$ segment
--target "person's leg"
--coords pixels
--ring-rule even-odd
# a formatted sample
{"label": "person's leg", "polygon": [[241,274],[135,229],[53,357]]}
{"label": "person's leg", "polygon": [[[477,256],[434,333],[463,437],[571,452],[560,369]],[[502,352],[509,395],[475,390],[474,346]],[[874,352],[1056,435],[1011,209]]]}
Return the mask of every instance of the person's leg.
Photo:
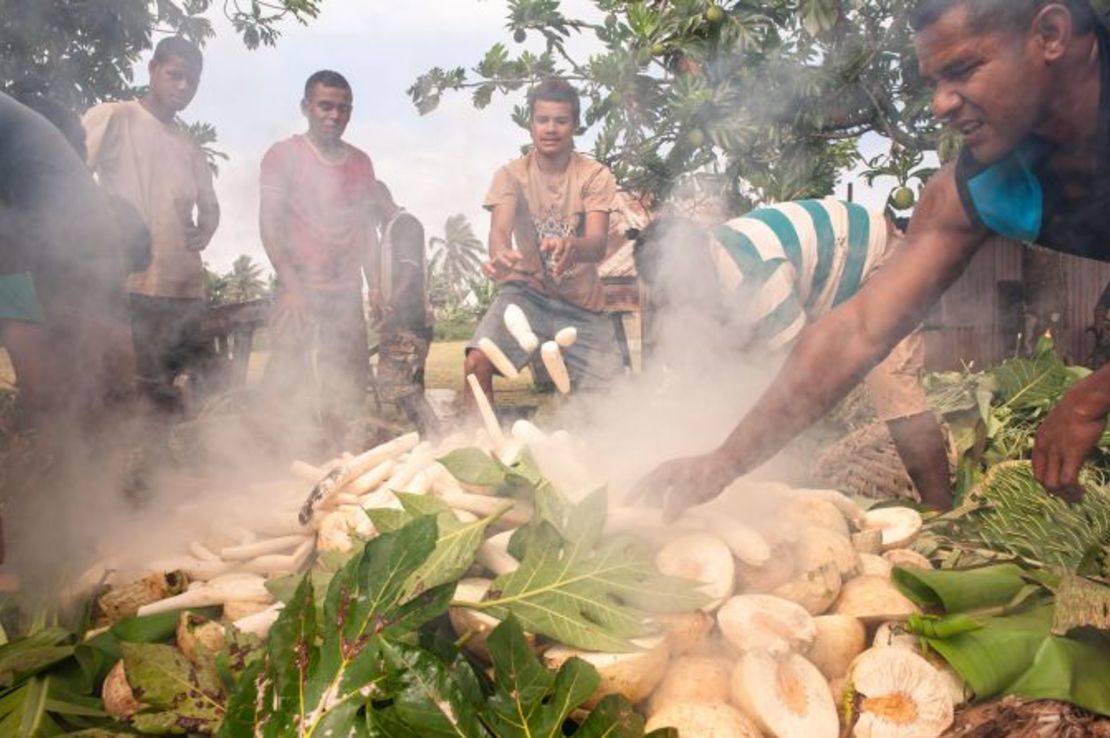
{"label": "person's leg", "polygon": [[503,288],[478,325],[472,338],[465,348],[464,375],[463,380],[464,404],[468,413],[476,413],[476,405],[466,380],[467,375],[473,374],[492,405],[494,400],[493,387],[493,377],[499,373],[492,362],[477,346],[483,337],[496,345],[517,370],[526,366],[533,353],[526,352],[506,328],[504,318],[505,309],[514,304],[520,307],[531,322],[540,315],[536,309],[536,302],[529,290],[514,284],[507,284]]}
{"label": "person's leg", "polygon": [[947,449],[942,431],[927,401],[920,379],[924,364],[924,342],[920,331],[915,331],[894,348],[890,354],[869,374],[865,380],[879,419],[887,424],[900,457],[923,502],[935,509],[949,509],[952,504],[952,493]]}
{"label": "person's leg", "polygon": [[321,413],[329,443],[338,451],[342,445],[351,421],[363,416],[368,395],[369,375],[369,353],[367,328],[361,295],[356,293],[325,296],[313,309],[318,339],[316,364],[320,382],[321,402]]}
{"label": "person's leg", "polygon": [[173,410],[175,405],[171,371],[167,364],[168,347],[172,345],[176,331],[172,311],[167,309],[166,300],[133,293],[130,297],[132,322],[132,335],[139,389],[157,408],[163,411]]}

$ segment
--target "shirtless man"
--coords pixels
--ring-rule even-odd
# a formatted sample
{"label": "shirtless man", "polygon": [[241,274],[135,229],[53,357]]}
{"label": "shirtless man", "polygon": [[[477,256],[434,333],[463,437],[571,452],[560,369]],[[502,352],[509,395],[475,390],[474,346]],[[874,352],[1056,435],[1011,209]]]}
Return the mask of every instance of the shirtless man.
{"label": "shirtless man", "polygon": [[[703,455],[666,462],[639,483],[637,492],[675,512],[716,497],[732,480],[753,470],[830,409],[920,321],[925,313],[956,280],[992,232],[1092,259],[1110,261],[1110,38],[1086,0],[920,0],[911,16],[922,75],[934,84],[933,113],[964,136],[963,152],[930,180],[909,226],[906,245],[851,299],[807,327],[771,387],[719,447]],[[1076,383],[1044,421],[1036,437],[1033,461],[1036,477],[1051,491],[1069,500],[1079,497],[1078,471],[1104,431],[1110,407],[1110,366]]]}

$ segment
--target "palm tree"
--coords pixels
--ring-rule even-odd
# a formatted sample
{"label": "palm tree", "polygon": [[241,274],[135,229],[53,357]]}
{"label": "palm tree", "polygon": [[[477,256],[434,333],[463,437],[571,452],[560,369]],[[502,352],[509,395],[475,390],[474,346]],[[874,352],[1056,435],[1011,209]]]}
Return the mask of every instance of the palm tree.
{"label": "palm tree", "polygon": [[266,291],[266,283],[262,277],[262,267],[254,262],[250,256],[242,255],[234,261],[232,268],[224,277],[227,283],[226,296],[229,302],[246,302],[262,297]]}
{"label": "palm tree", "polygon": [[446,219],[443,237],[432,237],[428,243],[432,251],[428,269],[431,273],[442,276],[452,294],[461,301],[469,291],[471,281],[480,276],[485,255],[484,244],[475,236],[472,226],[463,214],[455,214]]}
{"label": "palm tree", "polygon": [[227,277],[216,272],[209,268],[208,264],[204,263],[204,270],[205,286],[208,303],[211,306],[216,306],[224,304],[228,302],[228,284]]}

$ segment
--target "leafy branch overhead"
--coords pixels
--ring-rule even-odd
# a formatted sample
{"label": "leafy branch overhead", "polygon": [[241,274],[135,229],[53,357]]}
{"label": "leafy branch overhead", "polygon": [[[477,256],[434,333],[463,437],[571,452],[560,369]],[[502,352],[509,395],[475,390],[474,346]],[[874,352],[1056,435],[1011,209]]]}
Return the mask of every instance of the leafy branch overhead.
{"label": "leafy branch overhead", "polygon": [[35,0],[15,0],[4,4],[4,23],[0,25],[0,46],[5,50],[0,59],[0,89],[10,94],[40,93],[80,110],[105,100],[123,99],[132,96],[134,81],[132,71],[141,54],[166,35],[178,34],[201,45],[216,34],[211,19],[216,12],[226,16],[248,48],[274,44],[280,36],[280,24],[290,19],[303,24],[319,15],[322,0],[121,0],[117,2],[67,2],[45,3]]}
{"label": "leafy branch overhead", "polygon": [[[928,175],[913,156],[938,147],[937,130],[929,113],[929,95],[917,72],[910,31],[905,21],[910,0],[778,0],[756,4],[735,0],[635,0],[595,0],[581,18],[566,15],[559,0],[509,0],[506,27],[514,44],[526,44],[515,53],[507,42],[494,44],[472,67],[435,68],[420,76],[407,92],[421,114],[433,111],[446,93],[468,91],[476,108],[484,108],[495,95],[518,95],[545,76],[560,75],[578,85],[585,98],[583,125],[597,129],[593,153],[612,168],[620,183],[628,189],[662,195],[683,181],[708,179],[726,189],[734,204],[829,195],[838,174],[859,163],[858,138],[869,131],[888,137],[895,145],[891,161],[871,161],[872,168],[885,168],[902,183]],[[526,110],[518,104],[512,118],[524,126],[527,122]]]}

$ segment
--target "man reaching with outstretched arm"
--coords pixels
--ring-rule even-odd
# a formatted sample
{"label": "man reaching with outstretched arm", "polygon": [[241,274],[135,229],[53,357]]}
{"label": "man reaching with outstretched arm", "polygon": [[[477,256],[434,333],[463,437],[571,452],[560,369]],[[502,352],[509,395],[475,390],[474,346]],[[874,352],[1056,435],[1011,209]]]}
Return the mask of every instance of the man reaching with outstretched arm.
{"label": "man reaching with outstretched arm", "polygon": [[[702,456],[667,462],[639,483],[638,491],[674,511],[715,498],[731,480],[756,468],[827,411],[904,337],[957,278],[992,232],[1093,259],[1110,261],[1110,38],[1086,0],[920,0],[911,16],[922,75],[934,83],[933,111],[965,137],[960,159],[946,166],[930,180],[909,227],[906,244],[859,293],[807,328],[768,391],[719,447]],[[1074,385],[1042,424],[1035,442],[1033,465],[1037,477],[1050,491],[1073,500],[1079,496],[1078,471],[1105,429],[1110,405],[1110,368],[1104,368]]]}
{"label": "man reaching with outstretched arm", "polygon": [[[701,303],[701,310],[719,323],[718,340],[733,344],[740,351],[780,352],[792,345],[807,325],[851,297],[880,271],[901,240],[883,214],[849,202],[828,199],[797,201],[759,208],[707,231],[684,219],[663,217],[655,221],[637,236],[635,254],[637,273],[650,287],[647,298],[657,315],[669,304]],[[951,506],[951,489],[945,440],[919,382],[925,361],[922,335],[914,330],[867,378],[867,386],[879,419],[887,424],[900,456],[924,503],[943,510]]]}

